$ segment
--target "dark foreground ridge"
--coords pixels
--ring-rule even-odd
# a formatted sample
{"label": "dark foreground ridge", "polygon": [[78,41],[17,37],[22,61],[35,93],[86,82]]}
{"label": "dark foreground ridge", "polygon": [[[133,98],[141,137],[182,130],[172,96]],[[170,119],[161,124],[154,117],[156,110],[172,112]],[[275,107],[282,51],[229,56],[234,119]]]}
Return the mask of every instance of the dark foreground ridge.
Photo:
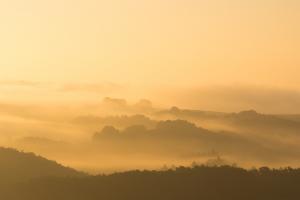
{"label": "dark foreground ridge", "polygon": [[97,200],[101,199],[108,200],[207,200],[292,200],[299,199],[300,193],[300,169],[294,169],[288,168],[276,170],[265,168],[261,168],[257,170],[246,170],[239,168],[228,166],[213,167],[203,166],[197,166],[192,168],[179,167],[175,169],[163,171],[134,171],[123,173],[119,173],[107,176],[103,175],[97,176],[60,178],[52,178],[36,179],[28,182],[15,185],[2,192],[3,199],[16,200]]}
{"label": "dark foreground ridge", "polygon": [[63,166],[54,161],[49,160],[40,156],[38,156],[32,153],[27,153],[18,151],[14,149],[0,147],[0,185],[12,183],[28,181],[36,178],[47,177],[76,177],[85,176],[85,174],[77,171],[71,168]]}

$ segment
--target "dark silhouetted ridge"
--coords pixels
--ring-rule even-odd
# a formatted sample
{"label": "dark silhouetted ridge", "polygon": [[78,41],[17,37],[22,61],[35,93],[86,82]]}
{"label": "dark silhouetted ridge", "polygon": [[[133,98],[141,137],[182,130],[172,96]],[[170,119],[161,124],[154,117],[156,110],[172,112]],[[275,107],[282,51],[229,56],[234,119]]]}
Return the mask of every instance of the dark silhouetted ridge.
{"label": "dark silhouetted ridge", "polygon": [[248,171],[243,169],[227,166],[212,167],[204,166],[197,166],[193,168],[181,167],[174,169],[163,171],[134,171],[106,176],[94,176],[83,178],[67,178],[36,180],[28,184],[21,184],[18,189],[19,193],[9,199],[18,200],[54,200],[97,200],[101,199],[110,200],[200,200],[282,200],[294,200],[299,198],[300,192],[299,188],[300,182],[300,170],[287,168],[285,169],[275,170],[265,167]]}
{"label": "dark silhouetted ridge", "polygon": [[0,176],[1,178],[0,183],[14,182],[18,182],[25,181],[32,179],[46,177],[73,177],[84,176],[84,173],[79,172],[75,170],[61,165],[55,162],[36,155],[32,153],[26,153],[18,151],[13,149],[0,147]]}

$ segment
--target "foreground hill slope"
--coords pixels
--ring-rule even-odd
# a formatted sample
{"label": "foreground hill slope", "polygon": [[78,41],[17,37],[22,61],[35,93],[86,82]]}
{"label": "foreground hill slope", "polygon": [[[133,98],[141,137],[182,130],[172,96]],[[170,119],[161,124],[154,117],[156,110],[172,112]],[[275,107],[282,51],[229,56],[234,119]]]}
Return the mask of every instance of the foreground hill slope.
{"label": "foreground hill slope", "polygon": [[32,179],[44,177],[55,177],[78,176],[83,176],[84,174],[77,171],[73,169],[65,167],[53,161],[48,160],[42,157],[36,155],[32,153],[26,153],[18,151],[13,149],[0,147],[0,178],[1,176],[0,184],[26,181]]}
{"label": "foreground hill slope", "polygon": [[71,169],[62,166],[53,161],[27,153],[24,153],[11,149],[0,148],[0,169],[1,185],[0,189],[1,199],[14,200],[96,200],[100,199],[111,200],[181,200],[197,200],[201,199],[214,200],[283,200],[291,200],[298,199],[300,195],[300,169],[294,169],[288,168],[275,170],[264,167],[264,168],[249,170],[228,166],[217,166],[213,165],[205,166],[196,166],[192,168],[181,167],[160,171],[133,171],[108,175],[88,176]]}
{"label": "foreground hill slope", "polygon": [[14,200],[54,200],[94,200],[98,199],[113,200],[180,200],[197,200],[201,199],[214,200],[284,200],[291,200],[298,199],[300,195],[300,170],[291,169],[271,170],[267,168],[263,168],[249,171],[243,169],[226,166],[218,167],[199,166],[192,168],[187,168],[181,167],[176,169],[165,171],[135,171],[105,176],[97,176],[81,178],[58,178],[39,180],[34,181],[27,184],[23,184],[11,189],[19,192],[17,193],[8,193],[4,195],[7,199]]}

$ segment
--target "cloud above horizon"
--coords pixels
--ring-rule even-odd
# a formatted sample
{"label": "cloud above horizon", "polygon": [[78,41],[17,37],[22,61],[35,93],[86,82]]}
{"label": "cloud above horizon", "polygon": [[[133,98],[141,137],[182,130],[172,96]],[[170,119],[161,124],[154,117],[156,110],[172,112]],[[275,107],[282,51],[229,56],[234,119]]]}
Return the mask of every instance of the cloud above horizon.
{"label": "cloud above horizon", "polygon": [[123,87],[117,84],[109,82],[106,82],[102,83],[76,83],[66,84],[62,86],[59,90],[59,91],[66,92],[77,92],[94,93],[102,93],[108,94],[112,92],[120,91]]}
{"label": "cloud above horizon", "polygon": [[0,87],[5,86],[5,87],[9,86],[8,87],[12,86],[17,87],[36,87],[41,85],[41,83],[40,82],[25,80],[0,80]]}

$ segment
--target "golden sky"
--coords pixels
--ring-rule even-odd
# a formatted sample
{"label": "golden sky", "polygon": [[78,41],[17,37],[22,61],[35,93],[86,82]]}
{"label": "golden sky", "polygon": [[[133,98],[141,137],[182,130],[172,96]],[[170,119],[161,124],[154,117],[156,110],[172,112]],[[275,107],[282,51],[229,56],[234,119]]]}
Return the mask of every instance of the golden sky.
{"label": "golden sky", "polygon": [[233,84],[260,85],[300,90],[300,46],[300,11],[300,1],[296,0],[140,0],[11,0],[0,0],[0,23],[1,27],[0,36],[0,81],[6,83],[17,83],[21,81],[58,84],[79,84],[83,82],[92,85],[86,86],[80,86],[89,88],[101,83],[124,86],[154,88],[162,86],[175,86],[194,87],[208,85],[229,85]]}

